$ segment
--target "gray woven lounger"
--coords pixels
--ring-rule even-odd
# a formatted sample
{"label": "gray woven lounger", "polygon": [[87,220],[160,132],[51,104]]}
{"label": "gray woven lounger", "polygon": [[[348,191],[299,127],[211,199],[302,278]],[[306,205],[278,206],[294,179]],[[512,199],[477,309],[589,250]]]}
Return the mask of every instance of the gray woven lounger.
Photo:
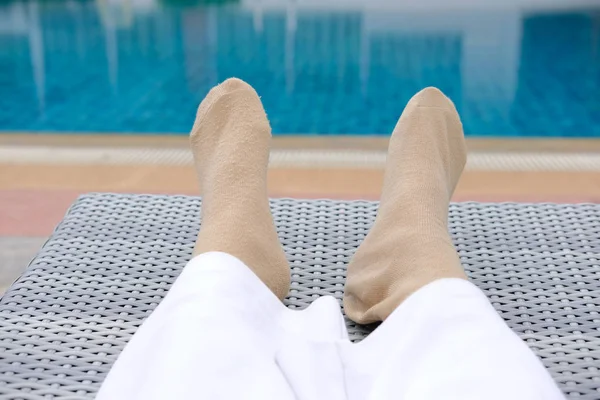
{"label": "gray woven lounger", "polygon": [[[136,329],[161,300],[189,258],[198,228],[199,198],[189,197],[94,194],[81,197],[25,272],[13,285],[0,301],[0,399],[76,399],[93,397],[117,356]],[[600,205],[507,204],[461,203],[451,205],[450,223],[453,236],[464,266],[475,283],[483,289],[503,318],[534,350],[570,398],[600,400]],[[292,308],[304,308],[318,296],[329,294],[341,299],[347,262],[366,233],[375,216],[377,202],[306,201],[285,199],[271,201],[278,231],[292,267],[293,280],[291,293],[285,304]],[[347,322],[352,339],[360,340],[373,329]]]}

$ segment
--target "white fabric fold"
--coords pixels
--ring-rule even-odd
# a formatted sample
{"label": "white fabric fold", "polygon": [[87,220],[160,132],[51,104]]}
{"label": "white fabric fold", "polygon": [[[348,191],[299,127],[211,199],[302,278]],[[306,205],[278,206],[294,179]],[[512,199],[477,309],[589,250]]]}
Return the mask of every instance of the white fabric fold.
{"label": "white fabric fold", "polygon": [[288,309],[272,293],[241,261],[225,253],[212,252],[197,256],[189,262],[165,298],[137,331],[116,361],[101,388],[97,400],[206,399],[293,399],[298,400],[419,399],[496,399],[500,400],[537,399],[551,400],[564,398],[543,365],[525,344],[509,329],[477,287],[462,279],[441,279],[421,288],[404,302],[368,337],[358,344],[350,343],[339,304],[332,296],[320,297],[303,311]]}

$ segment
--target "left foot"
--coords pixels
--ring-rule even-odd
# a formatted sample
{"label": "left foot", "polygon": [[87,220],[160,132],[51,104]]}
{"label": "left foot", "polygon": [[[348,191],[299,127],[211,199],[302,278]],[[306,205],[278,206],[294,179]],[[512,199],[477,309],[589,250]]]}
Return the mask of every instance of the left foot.
{"label": "left foot", "polygon": [[252,87],[239,79],[231,78],[211,90],[199,107],[190,140],[202,192],[202,224],[193,255],[214,251],[224,252],[241,259],[281,300],[287,296],[290,283],[290,269],[277,235],[270,210],[267,189],[267,174],[271,129],[260,99]]}

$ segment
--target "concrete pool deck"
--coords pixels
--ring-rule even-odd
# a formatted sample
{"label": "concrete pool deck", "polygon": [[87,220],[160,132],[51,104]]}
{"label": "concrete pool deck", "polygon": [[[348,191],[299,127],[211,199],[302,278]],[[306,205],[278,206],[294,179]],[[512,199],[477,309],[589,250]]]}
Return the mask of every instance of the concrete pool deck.
{"label": "concrete pool deck", "polygon": [[[88,192],[156,193],[198,195],[199,191],[185,136],[61,135],[15,133],[0,135],[0,287],[10,284],[36,252],[78,195]],[[571,140],[516,139],[512,140],[488,139],[467,139],[471,157],[454,196],[455,201],[585,202],[600,203],[600,141],[591,139]],[[377,199],[381,189],[387,137],[286,137],[274,137],[269,182],[270,196],[278,197],[352,199]]]}
{"label": "concrete pool deck", "polygon": [[[54,214],[53,209],[63,211],[78,194],[92,191],[179,194],[199,194],[187,136],[96,135],[0,133],[0,198],[4,207],[0,221],[0,234],[35,232],[49,233],[47,224],[40,219]],[[455,194],[455,200],[502,201],[600,202],[600,140],[588,139],[490,139],[468,138],[469,161]],[[278,136],[273,139],[269,185],[271,197],[356,199],[377,199],[381,189],[388,137]],[[31,221],[14,221],[20,210],[28,210],[23,215]],[[40,208],[44,210],[35,222],[29,216]],[[53,218],[47,222],[52,226],[57,220]]]}

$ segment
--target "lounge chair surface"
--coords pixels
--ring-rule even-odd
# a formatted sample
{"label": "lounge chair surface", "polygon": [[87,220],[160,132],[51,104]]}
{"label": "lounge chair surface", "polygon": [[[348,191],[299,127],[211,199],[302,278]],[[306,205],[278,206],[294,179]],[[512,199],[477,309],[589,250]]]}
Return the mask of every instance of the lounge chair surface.
{"label": "lounge chair surface", "polygon": [[[180,196],[92,194],[80,197],[25,272],[0,300],[0,399],[93,398],[112,364],[130,337],[161,300],[190,257],[198,227],[200,198]],[[486,294],[498,312],[542,360],[567,396],[576,399],[600,399],[600,205],[508,204],[457,203],[451,205],[450,224],[453,238],[469,276]],[[329,294],[341,300],[347,263],[373,222],[377,206],[376,202],[279,199],[271,203],[279,234],[292,268],[292,290],[286,301],[288,308],[304,308],[319,296]],[[375,326],[359,326],[348,321],[350,336],[354,341],[365,337]]]}

